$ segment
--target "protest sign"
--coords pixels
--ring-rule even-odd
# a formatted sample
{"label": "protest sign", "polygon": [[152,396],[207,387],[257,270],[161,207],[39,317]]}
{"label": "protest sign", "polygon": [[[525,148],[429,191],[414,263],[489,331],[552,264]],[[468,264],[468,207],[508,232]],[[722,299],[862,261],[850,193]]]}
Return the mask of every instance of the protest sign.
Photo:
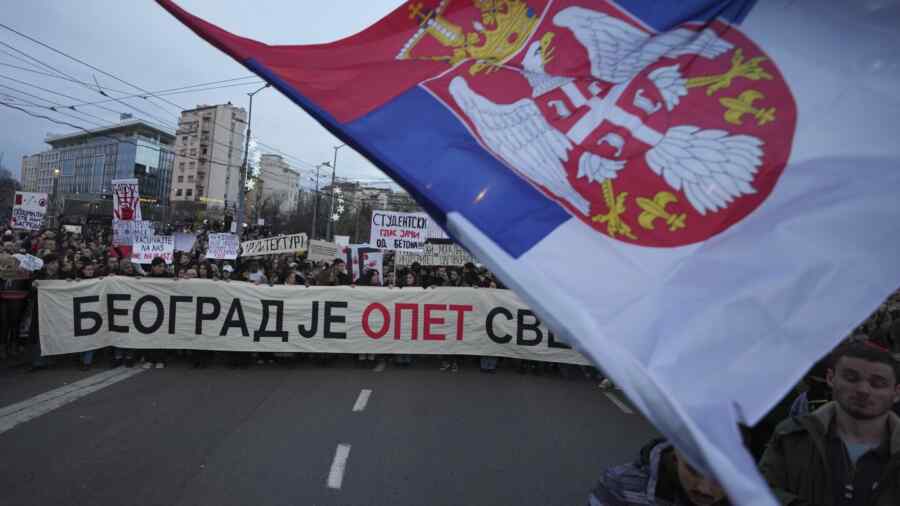
{"label": "protest sign", "polygon": [[307,249],[307,235],[303,233],[290,235],[280,236],[257,240],[245,241],[241,243],[241,256],[246,257],[300,252]]}
{"label": "protest sign", "polygon": [[383,260],[384,253],[380,251],[376,252],[365,252],[361,254],[359,266],[359,273],[355,278],[358,280],[365,275],[366,271],[374,271],[378,274],[371,281],[373,286],[381,286],[384,278]]}
{"label": "protest sign", "polygon": [[174,245],[175,251],[181,251],[190,252],[193,248],[196,238],[195,234],[189,233],[176,233],[174,237]]}
{"label": "protest sign", "polygon": [[349,272],[354,283],[359,279],[363,272],[360,266],[364,264],[364,255],[381,252],[379,249],[370,247],[368,244],[360,244],[358,245],[350,245],[344,249],[344,258]]}
{"label": "protest sign", "polygon": [[20,192],[16,191],[14,205],[12,211],[11,223],[14,228],[26,230],[41,230],[48,205],[48,197],[46,193],[26,192]]}
{"label": "protest sign", "polygon": [[364,287],[322,287],[270,286],[196,279],[179,281],[109,277],[76,282],[58,281],[39,282],[39,324],[42,352],[47,355],[73,353],[111,346],[130,348],[285,352],[419,354],[493,356],[587,365],[586,359],[560,341],[511,290],[444,288],[432,290]]}
{"label": "protest sign", "polygon": [[334,235],[333,240],[336,246],[335,258],[339,258],[343,259],[346,252],[345,252],[344,248],[349,247],[350,243],[350,236],[344,235]]}
{"label": "protest sign", "polygon": [[151,222],[147,221],[131,221],[113,220],[112,226],[113,232],[113,245],[118,246],[125,246],[132,245],[136,242],[148,242],[155,234]]}
{"label": "protest sign", "polygon": [[140,198],[137,179],[117,179],[111,181],[113,197],[113,219],[123,221],[141,221]]}
{"label": "protest sign", "polygon": [[320,261],[331,262],[335,260],[338,256],[338,246],[334,243],[318,240],[310,241],[306,260],[314,262]]}
{"label": "protest sign", "polygon": [[461,247],[452,243],[425,243],[424,253],[401,252],[397,252],[396,257],[397,266],[408,266],[415,262],[425,266],[462,266],[468,263],[475,263],[478,261]]}
{"label": "protest sign", "polygon": [[44,264],[42,259],[32,255],[28,254],[13,254],[12,256],[19,261],[19,268],[26,271],[32,272],[37,271],[43,268]]}
{"label": "protest sign", "polygon": [[424,248],[425,242],[428,238],[428,232],[433,228],[430,217],[423,213],[406,213],[376,210],[372,212],[370,240],[369,244],[374,247],[387,250],[408,251],[421,252]]}
{"label": "protest sign", "polygon": [[237,258],[239,246],[239,241],[236,235],[229,233],[213,233],[209,234],[208,249],[206,255],[206,259],[223,260],[233,260]]}
{"label": "protest sign", "polygon": [[165,235],[163,236],[154,236],[145,242],[134,242],[132,249],[132,262],[142,264],[151,264],[154,258],[159,257],[163,258],[166,264],[172,265],[174,254],[174,240],[172,235]]}
{"label": "protest sign", "polygon": [[80,225],[63,225],[63,228],[65,232],[77,234],[81,234],[82,232],[82,226]]}

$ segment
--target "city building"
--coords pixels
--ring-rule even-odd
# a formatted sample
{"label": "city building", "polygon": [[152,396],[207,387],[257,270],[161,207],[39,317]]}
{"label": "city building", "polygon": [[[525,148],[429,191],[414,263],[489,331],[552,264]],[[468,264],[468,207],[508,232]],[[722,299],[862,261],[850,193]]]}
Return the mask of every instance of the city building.
{"label": "city building", "polygon": [[269,201],[277,204],[279,212],[283,214],[291,214],[296,208],[298,203],[300,180],[300,174],[290,168],[289,164],[279,155],[265,154],[260,157],[258,180],[262,187],[259,195],[263,202]]}
{"label": "city building", "polygon": [[173,148],[174,134],[123,114],[123,121],[115,125],[67,134],[49,134],[44,141],[51,146],[50,150],[23,158],[22,172],[23,186],[28,191],[44,192],[87,201],[109,199],[112,191],[111,180],[116,179],[137,178],[142,199],[145,203],[167,205],[174,158]]}
{"label": "city building", "polygon": [[207,208],[235,208],[240,184],[240,172],[243,161],[244,133],[246,126],[246,114],[244,110],[229,104],[203,105],[182,112],[177,131],[175,145],[176,156],[170,195],[173,204],[188,202],[202,203]]}
{"label": "city building", "polygon": [[23,191],[30,192],[47,192],[42,187],[40,178],[41,160],[41,154],[23,156],[21,170],[21,180]]}

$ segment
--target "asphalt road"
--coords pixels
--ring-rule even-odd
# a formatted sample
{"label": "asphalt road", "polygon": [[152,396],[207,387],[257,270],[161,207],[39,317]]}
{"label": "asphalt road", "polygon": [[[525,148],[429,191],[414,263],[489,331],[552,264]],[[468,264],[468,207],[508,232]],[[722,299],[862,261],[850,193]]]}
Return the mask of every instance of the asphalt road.
{"label": "asphalt road", "polygon": [[[604,467],[632,459],[641,445],[655,435],[653,428],[638,415],[627,413],[597,388],[596,381],[519,374],[503,365],[496,375],[480,374],[474,362],[466,362],[458,374],[438,371],[434,360],[420,361],[407,370],[389,364],[381,373],[346,360],[324,367],[306,361],[290,367],[278,364],[235,370],[219,365],[198,371],[176,360],[165,370],[81,372],[66,363],[36,374],[24,374],[21,368],[0,369],[0,504],[7,505],[525,505],[581,505]],[[34,397],[70,384],[70,390],[91,380],[97,380],[96,391],[3,431],[3,417],[29,406]],[[344,464],[334,462],[339,445],[350,446]],[[362,410],[361,390],[372,391]]]}

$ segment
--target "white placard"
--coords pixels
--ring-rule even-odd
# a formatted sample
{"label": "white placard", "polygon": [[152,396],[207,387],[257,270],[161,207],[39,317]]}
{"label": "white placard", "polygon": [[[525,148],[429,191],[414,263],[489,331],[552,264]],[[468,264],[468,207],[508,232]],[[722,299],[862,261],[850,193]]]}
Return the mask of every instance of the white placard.
{"label": "white placard", "polygon": [[294,253],[306,250],[307,246],[307,235],[304,233],[280,236],[257,240],[245,241],[241,243],[241,256],[246,257],[280,254],[290,253]]}
{"label": "white placard", "polygon": [[174,251],[174,241],[173,236],[169,235],[163,236],[153,236],[149,241],[143,242],[134,242],[132,249],[132,262],[142,264],[151,264],[154,258],[159,257],[163,258],[166,264],[170,265],[173,263]]}
{"label": "white placard", "polygon": [[14,228],[34,231],[42,228],[48,204],[48,197],[46,193],[26,192],[22,192],[16,191],[15,198],[12,214],[11,223]]}
{"label": "white placard", "polygon": [[225,260],[233,260],[238,257],[239,241],[236,235],[229,233],[214,233],[209,235],[208,248],[206,255],[206,259]]}
{"label": "white placard", "polygon": [[334,243],[317,240],[310,241],[307,256],[307,260],[313,262],[323,261],[330,262],[338,258],[338,246]]}
{"label": "white placard", "polygon": [[430,218],[425,213],[406,213],[376,210],[372,212],[371,223],[371,231],[369,244],[373,247],[385,250],[408,251],[421,252],[424,248],[425,242],[428,238],[428,232],[432,227]]}

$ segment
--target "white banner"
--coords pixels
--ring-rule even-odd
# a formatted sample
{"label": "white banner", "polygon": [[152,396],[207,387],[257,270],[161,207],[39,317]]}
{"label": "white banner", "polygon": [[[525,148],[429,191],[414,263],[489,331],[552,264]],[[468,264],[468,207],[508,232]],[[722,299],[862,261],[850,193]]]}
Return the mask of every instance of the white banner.
{"label": "white banner", "polygon": [[113,197],[113,220],[128,221],[142,221],[141,213],[139,189],[137,179],[118,179],[111,181]]}
{"label": "white banner", "polygon": [[239,241],[236,235],[229,233],[211,233],[208,238],[208,250],[206,254],[206,259],[223,260],[233,260],[237,258],[239,245]]}
{"label": "white banner", "polygon": [[110,346],[128,348],[221,350],[232,351],[423,354],[494,356],[577,364],[589,363],[579,354],[557,340],[511,290],[448,288],[434,290],[357,287],[309,287],[256,285],[251,283],[202,280],[140,279],[112,276],[100,279],[77,281],[39,281],[39,323],[42,350],[45,355],[73,353]]}
{"label": "white banner", "polygon": [[24,192],[16,191],[11,222],[13,228],[28,230],[41,230],[48,205],[48,196],[46,193]]}
{"label": "white banner", "polygon": [[372,214],[372,222],[369,244],[380,249],[389,250],[421,252],[424,248],[425,242],[428,238],[428,231],[433,228],[431,220],[425,213],[406,213],[376,210]]}
{"label": "white banner", "polygon": [[338,256],[338,246],[334,243],[318,240],[313,240],[309,242],[309,248],[307,256],[307,260],[313,262],[320,261],[333,262]]}
{"label": "white banner", "polygon": [[294,253],[306,250],[308,246],[307,235],[304,233],[280,236],[257,240],[245,241],[241,243],[241,257],[247,257],[289,253]]}
{"label": "white banner", "polygon": [[174,251],[174,243],[173,236],[169,235],[163,236],[153,236],[149,241],[143,242],[136,242],[133,244],[131,260],[135,263],[144,264],[151,264],[154,258],[159,257],[163,258],[166,264],[170,265],[173,263]]}
{"label": "white banner", "polygon": [[462,266],[468,263],[477,263],[477,260],[461,247],[452,243],[426,243],[424,253],[420,254],[408,252],[397,252],[396,257],[397,266],[408,266],[415,262],[425,266]]}
{"label": "white banner", "polygon": [[80,225],[63,225],[63,229],[67,232],[69,233],[80,234],[82,233],[82,226]]}

